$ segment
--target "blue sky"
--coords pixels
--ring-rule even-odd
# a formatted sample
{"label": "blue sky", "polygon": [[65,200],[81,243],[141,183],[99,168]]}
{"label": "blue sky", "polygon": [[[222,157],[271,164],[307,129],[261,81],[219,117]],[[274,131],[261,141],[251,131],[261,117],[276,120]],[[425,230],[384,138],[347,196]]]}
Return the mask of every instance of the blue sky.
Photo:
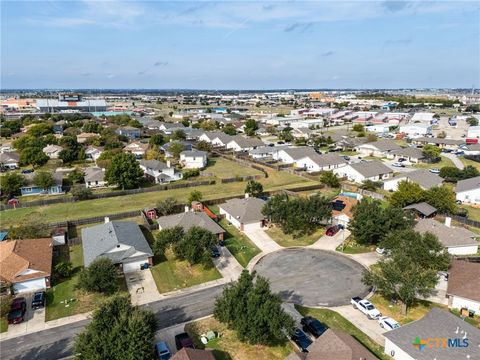
{"label": "blue sky", "polygon": [[128,88],[253,89],[292,88],[342,88],[463,87],[480,86],[480,4],[475,1],[426,1],[418,2],[396,1],[283,1],[269,2],[247,1],[192,2],[178,1],[1,1],[1,88]]}

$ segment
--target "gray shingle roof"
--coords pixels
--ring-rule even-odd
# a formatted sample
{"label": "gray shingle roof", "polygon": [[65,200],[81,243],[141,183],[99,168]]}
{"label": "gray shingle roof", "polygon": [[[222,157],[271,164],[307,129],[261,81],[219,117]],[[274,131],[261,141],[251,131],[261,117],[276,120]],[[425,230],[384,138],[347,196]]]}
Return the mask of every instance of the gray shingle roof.
{"label": "gray shingle roof", "polygon": [[104,181],[105,173],[101,168],[95,167],[91,167],[93,168],[86,168],[84,172],[85,174],[84,178],[85,182],[100,181]]}
{"label": "gray shingle roof", "polygon": [[298,160],[307,156],[313,155],[318,155],[318,154],[312,147],[304,146],[305,147],[290,148],[282,150],[284,151],[291,157],[295,160]]}
{"label": "gray shingle roof", "polygon": [[379,140],[377,141],[364,144],[366,145],[370,145],[374,146],[381,151],[386,152],[392,151],[395,150],[399,150],[402,148],[392,140]]}
{"label": "gray shingle roof", "polygon": [[478,242],[474,238],[479,236],[465,228],[459,227],[449,227],[435,220],[431,219],[420,219],[415,226],[415,230],[423,234],[424,233],[429,232],[437,236],[440,242],[446,247],[456,247],[465,246],[478,245]]}
{"label": "gray shingle roof", "polygon": [[464,141],[462,140],[458,140],[442,138],[436,138],[420,137],[412,140],[414,141],[412,142],[419,143],[423,143],[441,145],[460,145],[464,143]]}
{"label": "gray shingle roof", "polygon": [[256,147],[266,145],[260,139],[254,138],[249,138],[241,136],[238,135],[231,138],[229,142],[234,141],[242,148]]}
{"label": "gray shingle roof", "polygon": [[174,226],[182,226],[187,232],[191,227],[198,226],[204,228],[215,234],[223,233],[225,230],[203,212],[195,212],[189,211],[183,213],[165,216],[158,218],[157,221],[161,229],[176,227]]}
{"label": "gray shingle roof", "polygon": [[[105,257],[110,259],[115,263],[120,263],[128,259],[128,261],[153,256],[153,253],[148,243],[136,222],[130,221],[125,222],[113,221],[107,223],[98,225],[91,227],[82,229],[82,243],[84,255],[84,262],[85,266],[89,266],[92,261],[99,257]],[[140,252],[140,254],[135,253]]]}
{"label": "gray shingle roof", "polygon": [[415,210],[421,213],[425,216],[429,216],[436,212],[437,210],[436,208],[425,202],[421,202],[419,203],[413,204],[405,207],[402,209],[409,210]]}
{"label": "gray shingle roof", "polygon": [[392,180],[403,179],[416,183],[424,189],[429,189],[439,185],[443,182],[443,178],[436,174],[434,174],[424,169],[419,169],[413,171],[402,173],[392,179]]}
{"label": "gray shingle roof", "polygon": [[[434,359],[439,360],[466,359],[468,354],[470,359],[480,359],[480,330],[445,310],[435,307],[421,319],[407,324],[399,328],[384,333],[384,336],[398,346],[412,358],[418,360],[430,360]],[[437,338],[459,338],[461,342],[466,331],[470,346],[466,347],[451,347],[447,348],[432,346],[434,347],[425,347],[421,350],[411,344],[419,337],[420,339]]]}
{"label": "gray shingle roof", "polygon": [[262,209],[266,202],[264,200],[252,197],[248,197],[250,198],[234,199],[228,200],[224,203],[218,206],[235,218],[241,223],[245,224],[257,222],[261,221],[266,218],[262,213]]}
{"label": "gray shingle roof", "polygon": [[182,151],[181,154],[182,155],[189,157],[202,157],[207,155],[207,152],[198,150],[192,150],[190,151]]}
{"label": "gray shingle roof", "polygon": [[151,169],[155,171],[160,171],[168,168],[167,164],[159,161],[157,160],[141,160],[140,163],[140,165],[148,169]]}
{"label": "gray shingle roof", "polygon": [[369,178],[370,177],[377,176],[381,174],[386,174],[391,173],[394,171],[388,167],[381,162],[377,161],[365,161],[357,163],[350,165],[351,167],[365,177]]}
{"label": "gray shingle roof", "polygon": [[348,163],[344,158],[339,155],[331,153],[329,153],[320,155],[319,154],[313,155],[309,155],[308,157],[319,166],[321,167]]}
{"label": "gray shingle roof", "polygon": [[5,153],[0,153],[0,163],[4,163],[17,162],[19,161],[19,154],[14,152],[9,152]]}
{"label": "gray shingle roof", "polygon": [[472,178],[458,181],[456,187],[455,191],[458,193],[460,192],[473,190],[478,189],[480,189],[480,176],[479,176]]}
{"label": "gray shingle roof", "polygon": [[413,158],[420,159],[424,158],[422,150],[417,148],[407,147],[406,148],[402,148],[390,151],[391,154],[399,155],[400,156]]}

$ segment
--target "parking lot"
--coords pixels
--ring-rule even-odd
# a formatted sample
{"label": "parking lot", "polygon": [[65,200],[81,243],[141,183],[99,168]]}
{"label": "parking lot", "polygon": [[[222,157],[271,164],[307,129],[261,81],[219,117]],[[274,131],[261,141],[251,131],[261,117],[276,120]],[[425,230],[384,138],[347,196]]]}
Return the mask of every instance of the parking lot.
{"label": "parking lot", "polygon": [[279,293],[284,301],[307,306],[337,306],[349,304],[352,296],[366,296],[369,292],[368,288],[363,285],[361,278],[364,267],[357,262],[345,256],[339,255],[332,252],[306,248],[300,249],[296,248],[276,251],[267,255],[260,260],[254,268],[259,274],[270,280],[272,290]]}

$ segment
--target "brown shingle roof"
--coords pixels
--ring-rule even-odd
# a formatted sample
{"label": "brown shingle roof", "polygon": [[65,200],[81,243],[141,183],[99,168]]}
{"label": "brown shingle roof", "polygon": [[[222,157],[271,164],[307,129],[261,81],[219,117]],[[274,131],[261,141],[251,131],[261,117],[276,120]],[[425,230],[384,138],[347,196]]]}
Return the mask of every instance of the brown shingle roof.
{"label": "brown shingle roof", "polygon": [[471,262],[458,260],[454,260],[449,271],[449,274],[447,294],[457,296],[476,301],[480,301],[480,263]]}
{"label": "brown shingle roof", "polygon": [[[22,281],[50,276],[52,263],[52,238],[43,238],[41,239],[4,241],[0,243],[0,278],[12,283],[17,283]],[[34,273],[23,275],[18,275],[27,269],[36,270]]]}
{"label": "brown shingle roof", "polygon": [[197,349],[185,348],[183,348],[175,354],[172,358],[172,360],[215,360],[215,358],[212,352],[212,351]]}

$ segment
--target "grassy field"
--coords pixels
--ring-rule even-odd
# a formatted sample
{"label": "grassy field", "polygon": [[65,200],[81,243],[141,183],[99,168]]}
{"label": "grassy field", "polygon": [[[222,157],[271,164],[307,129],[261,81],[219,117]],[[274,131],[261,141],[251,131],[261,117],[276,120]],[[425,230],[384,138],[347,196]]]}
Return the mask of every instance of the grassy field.
{"label": "grassy field", "polygon": [[480,221],[480,207],[476,207],[464,205],[460,206],[468,211],[468,218],[472,220]]}
{"label": "grassy field", "polygon": [[[74,270],[73,275],[68,279],[62,280],[54,284],[51,288],[47,290],[47,302],[45,318],[48,321],[64,317],[86,312],[93,310],[103,301],[108,297],[99,293],[89,293],[77,288],[79,272],[83,266],[83,253],[81,245],[76,245],[69,248],[65,247],[65,250],[57,261],[65,261],[69,259],[73,266]],[[126,292],[127,290],[124,275],[118,277],[118,280],[120,292]]]}
{"label": "grassy field", "polygon": [[[223,324],[212,318],[208,318],[202,320],[190,323],[185,326],[185,329],[192,337],[197,348],[211,349],[214,353],[215,359],[220,360],[248,360],[252,359],[259,360],[283,360],[288,354],[294,350],[293,346],[289,341],[285,341],[285,343],[274,346],[252,345],[240,341],[235,331],[230,330]],[[201,343],[199,336],[211,330],[219,333],[220,337],[213,340],[205,345]]]}
{"label": "grassy field", "polygon": [[4,317],[0,317],[0,333],[6,332],[8,329],[8,322],[6,318]]}
{"label": "grassy field", "polygon": [[258,175],[262,175],[262,172],[253,168],[245,166],[221,157],[209,159],[207,167],[203,171],[207,173],[212,173],[215,177],[220,178],[230,178],[238,176]]}
{"label": "grassy field", "polygon": [[459,156],[458,159],[466,166],[470,165],[474,167],[478,170],[480,171],[480,163],[469,159],[465,159],[463,156]]}
{"label": "grassy field", "polygon": [[299,246],[306,246],[310,245],[314,243],[323,236],[325,230],[324,228],[320,228],[313,233],[312,234],[294,238],[293,236],[288,234],[284,234],[281,228],[274,226],[265,231],[270,237],[280,245],[284,247]]}
{"label": "grassy field", "polygon": [[435,163],[422,163],[414,164],[413,167],[423,169],[437,168],[441,169],[443,167],[455,167],[455,166],[451,160],[443,156],[441,156],[441,160],[439,162]]}
{"label": "grassy field", "polygon": [[151,269],[153,277],[156,283],[158,291],[164,293],[196,285],[221,278],[221,275],[213,265],[207,268],[200,264],[191,265],[186,261],[176,260],[172,252],[167,251],[165,259],[159,260],[154,262],[155,264]]}
{"label": "grassy field", "polygon": [[225,245],[232,254],[243,267],[246,267],[251,259],[261,251],[255,245],[247,236],[243,234],[226,220],[227,219],[223,219],[218,223],[226,230],[225,239]]}
{"label": "grassy field", "polygon": [[321,322],[325,324],[331,329],[344,331],[352,336],[361,343],[380,359],[384,360],[391,359],[387,355],[383,353],[383,348],[352,324],[352,323],[342,316],[334,311],[326,309],[318,309],[308,308],[296,305],[295,304],[296,309],[304,316],[311,316],[316,318]]}
{"label": "grassy field", "polygon": [[[39,213],[45,222],[49,222],[62,221],[87,217],[98,216],[135,210],[154,206],[157,201],[170,197],[174,198],[180,202],[186,202],[189,195],[194,189],[200,191],[203,195],[203,200],[214,199],[220,197],[236,195],[243,195],[246,184],[245,182],[235,182],[231,183],[172,190],[137,194],[133,195],[83,201],[72,203],[51,204],[52,205],[18,209],[14,209],[1,212],[1,221],[6,227],[21,223],[33,213]],[[271,170],[268,178],[259,180],[263,185],[265,190],[276,190],[316,184],[316,183],[286,172],[279,172]]]}

